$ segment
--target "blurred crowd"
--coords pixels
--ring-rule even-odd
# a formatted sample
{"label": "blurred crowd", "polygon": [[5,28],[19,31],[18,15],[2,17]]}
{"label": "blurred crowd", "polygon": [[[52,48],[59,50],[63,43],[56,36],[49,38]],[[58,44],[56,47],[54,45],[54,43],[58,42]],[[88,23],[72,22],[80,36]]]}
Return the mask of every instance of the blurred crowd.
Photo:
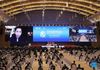
{"label": "blurred crowd", "polygon": [[[72,63],[66,63],[68,62],[64,60],[67,60],[64,55],[63,52],[66,54],[66,53],[70,55],[68,56],[73,56],[80,61],[84,60],[93,70],[97,70],[99,69],[96,69],[100,67],[100,51],[96,49],[97,50],[87,49],[89,50],[83,49],[77,50],[73,49],[75,50],[69,50],[58,48],[41,48],[39,49],[36,48],[32,49],[0,49],[0,70],[37,70],[37,69],[35,69],[33,68],[33,64],[36,60],[38,63],[38,69],[39,70],[45,70],[45,68],[43,68],[43,65],[44,63],[48,65],[48,70],[59,70],[57,69],[62,70],[84,70],[84,67],[81,66],[81,64],[78,64],[77,66],[76,61],[70,62]],[[56,67],[59,66],[59,68]]]}

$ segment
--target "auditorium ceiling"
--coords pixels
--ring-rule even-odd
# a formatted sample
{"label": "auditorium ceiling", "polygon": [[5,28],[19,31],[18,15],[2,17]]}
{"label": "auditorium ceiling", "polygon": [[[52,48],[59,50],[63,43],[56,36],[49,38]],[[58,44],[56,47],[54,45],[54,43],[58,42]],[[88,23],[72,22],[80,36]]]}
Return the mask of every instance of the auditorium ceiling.
{"label": "auditorium ceiling", "polygon": [[100,18],[100,16],[97,17],[96,14],[100,15],[100,0],[0,0],[0,19],[4,21],[8,21],[10,17],[11,18],[16,18],[15,16],[21,13],[25,13],[28,19],[30,19],[29,13],[28,15],[27,12],[41,10],[42,14],[41,12],[42,17],[41,17],[43,21],[44,15],[45,17],[46,10],[57,10],[55,11],[59,10],[60,11],[54,14],[58,14],[58,17],[56,18],[55,19],[56,22],[57,20],[58,19],[63,15],[65,11],[77,13],[75,14],[79,14],[85,17],[85,18],[89,18],[94,17],[92,18],[96,17],[96,19]]}

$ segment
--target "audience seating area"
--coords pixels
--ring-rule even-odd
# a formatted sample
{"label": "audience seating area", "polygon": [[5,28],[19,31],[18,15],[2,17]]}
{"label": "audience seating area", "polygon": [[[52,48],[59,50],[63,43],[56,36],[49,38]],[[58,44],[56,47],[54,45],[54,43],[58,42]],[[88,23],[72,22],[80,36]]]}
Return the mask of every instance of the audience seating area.
{"label": "audience seating area", "polygon": [[[39,49],[35,48],[31,49],[13,49],[10,48],[6,49],[0,49],[0,70],[100,70],[100,51],[97,49],[94,50],[90,49],[87,50],[87,49],[74,50],[76,49],[70,50],[70,49],[68,50],[60,48],[43,48]],[[92,67],[91,64],[94,60],[95,61],[97,62],[97,67]]]}

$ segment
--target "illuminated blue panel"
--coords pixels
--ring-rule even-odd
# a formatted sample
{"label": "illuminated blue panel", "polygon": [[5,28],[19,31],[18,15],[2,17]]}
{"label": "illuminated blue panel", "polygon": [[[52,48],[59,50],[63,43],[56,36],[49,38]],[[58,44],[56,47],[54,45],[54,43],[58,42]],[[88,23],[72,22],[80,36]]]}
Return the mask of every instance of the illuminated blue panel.
{"label": "illuminated blue panel", "polygon": [[36,42],[68,42],[69,40],[69,27],[61,26],[37,26],[33,27],[33,41]]}

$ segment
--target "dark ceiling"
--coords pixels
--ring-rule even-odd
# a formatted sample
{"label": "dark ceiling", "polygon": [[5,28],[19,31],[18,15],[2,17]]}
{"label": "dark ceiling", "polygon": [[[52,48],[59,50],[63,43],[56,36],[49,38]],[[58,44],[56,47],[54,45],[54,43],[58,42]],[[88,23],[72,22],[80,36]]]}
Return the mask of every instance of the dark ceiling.
{"label": "dark ceiling", "polygon": [[61,10],[45,10],[44,15],[43,17],[43,10],[36,10],[34,11],[30,11],[25,13],[21,13],[15,16],[13,17],[15,18],[13,18],[6,23],[6,25],[51,25],[49,24],[54,25],[60,25],[58,24],[63,25],[72,25],[81,24],[85,24],[85,22],[88,23],[90,23],[85,16],[84,16],[80,14],[66,11],[63,11],[63,13],[61,14],[62,11]]}
{"label": "dark ceiling", "polygon": [[37,24],[40,25],[45,24],[43,25],[48,24],[48,25],[51,24],[62,24],[60,25],[68,24],[79,25],[77,24],[87,25],[92,23],[87,19],[87,18],[94,15],[99,12],[100,12],[100,0],[1,0],[0,3],[0,21],[4,21],[6,25],[33,25]]}

